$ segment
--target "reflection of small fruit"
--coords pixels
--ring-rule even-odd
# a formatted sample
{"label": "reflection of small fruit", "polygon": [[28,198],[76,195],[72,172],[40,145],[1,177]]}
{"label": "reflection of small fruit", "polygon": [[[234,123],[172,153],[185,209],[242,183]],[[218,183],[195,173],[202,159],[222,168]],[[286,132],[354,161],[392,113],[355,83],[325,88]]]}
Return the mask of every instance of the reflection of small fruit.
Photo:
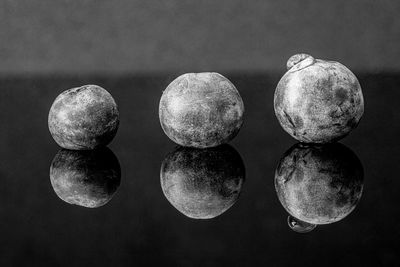
{"label": "reflection of small fruit", "polygon": [[102,206],[108,202],[113,196],[120,184],[121,175],[120,166],[118,160],[111,150],[107,148],[100,148],[100,149],[85,151],[75,151],[63,149],[58,152],[53,160],[50,170],[50,179],[54,190],[60,199],[68,203],[90,208],[94,208]]}
{"label": "reflection of small fruit", "polygon": [[50,110],[48,120],[49,129],[55,141],[62,147],[68,149],[80,150],[93,149],[100,146],[104,146],[111,142],[117,131],[119,123],[119,114],[117,106],[111,95],[104,89],[95,85],[88,85],[80,87],[74,88],[65,91],[56,98]]}
{"label": "reflection of small fruit", "polygon": [[208,219],[213,218],[221,214],[231,207],[236,202],[244,182],[245,170],[241,157],[235,149],[228,145],[223,145],[214,148],[200,149],[180,147],[166,157],[162,164],[160,174],[161,186],[164,194],[170,203],[177,209],[185,215],[191,218],[198,219]]}
{"label": "reflection of small fruit", "polygon": [[288,70],[278,83],[275,93],[274,100],[274,106],[276,115],[282,127],[293,137],[301,142],[312,143],[324,143],[338,140],[349,134],[351,130],[357,126],[364,112],[364,103],[363,96],[359,82],[353,73],[343,65],[337,62],[317,59],[305,54],[298,54],[290,58],[287,63]]}
{"label": "reflection of small fruit", "polygon": [[187,73],[176,78],[167,88],[164,92],[161,98],[159,108],[159,114],[161,125],[167,136],[177,144],[184,146],[203,148],[216,146],[228,142],[236,136],[243,122],[244,105],[239,93],[232,83],[225,77],[217,73]]}
{"label": "reflection of small fruit", "polygon": [[363,169],[361,163],[357,157],[350,149],[339,143],[332,144],[307,146],[307,145],[298,144],[289,149],[280,161],[275,174],[275,186],[277,194],[282,205],[292,216],[301,221],[313,224],[326,224],[335,222],[341,220],[353,211],[361,197],[363,185]]}

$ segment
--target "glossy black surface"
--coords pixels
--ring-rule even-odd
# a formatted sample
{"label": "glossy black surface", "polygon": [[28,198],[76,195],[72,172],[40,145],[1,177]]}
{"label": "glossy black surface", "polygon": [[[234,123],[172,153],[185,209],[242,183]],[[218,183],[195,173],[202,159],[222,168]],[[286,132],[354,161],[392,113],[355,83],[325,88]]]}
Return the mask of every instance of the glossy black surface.
{"label": "glossy black surface", "polygon": [[[400,181],[399,177],[400,95],[400,75],[356,73],[362,86],[365,100],[365,114],[357,129],[341,141],[357,155],[364,167],[364,185],[362,197],[354,211],[341,221],[327,225],[321,225],[308,233],[296,233],[289,228],[287,220],[288,214],[279,202],[274,186],[274,173],[280,158],[296,141],[281,129],[273,111],[273,93],[281,74],[252,75],[222,73],[235,84],[240,92],[246,108],[243,128],[231,144],[240,154],[246,168],[246,179],[237,202],[221,215],[209,220],[196,220],[188,218],[175,209],[164,196],[160,184],[160,168],[165,156],[176,147],[161,130],[158,117],[158,105],[162,91],[179,73],[168,75],[149,75],[130,77],[4,77],[0,79],[0,237],[0,266],[152,266],[223,266],[280,266],[397,265],[400,209],[399,198]],[[121,184],[112,199],[100,208],[90,209],[66,203],[57,197],[50,182],[49,167],[59,148],[51,137],[47,127],[47,115],[53,100],[63,90],[85,84],[97,84],[107,89],[119,104],[121,119],[119,131],[109,147],[117,157],[121,166]]]}

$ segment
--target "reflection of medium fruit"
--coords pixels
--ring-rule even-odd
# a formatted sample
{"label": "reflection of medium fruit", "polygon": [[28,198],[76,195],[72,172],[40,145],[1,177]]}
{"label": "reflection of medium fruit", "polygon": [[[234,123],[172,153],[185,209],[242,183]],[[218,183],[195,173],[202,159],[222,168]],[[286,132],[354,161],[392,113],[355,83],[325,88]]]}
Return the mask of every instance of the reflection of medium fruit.
{"label": "reflection of medium fruit", "polygon": [[54,158],[50,168],[50,179],[54,190],[60,199],[68,203],[90,208],[94,208],[102,206],[108,202],[113,196],[120,184],[121,176],[120,166],[118,160],[111,150],[107,148],[100,148],[100,149],[85,151],[75,151],[63,149],[58,152]]}
{"label": "reflection of medium fruit", "polygon": [[232,147],[228,145],[223,145],[214,148],[202,149],[179,147],[174,151],[166,156],[162,164],[160,174],[161,186],[164,194],[170,203],[181,212],[188,217],[196,219],[208,219],[213,218],[221,214],[230,208],[236,201],[239,196],[245,176],[245,169],[241,158],[237,151]]}
{"label": "reflection of medium fruit", "polygon": [[228,142],[236,136],[243,122],[244,105],[242,99],[234,85],[225,77],[217,73],[187,73],[176,78],[167,88],[163,93],[160,101],[159,110],[160,123],[164,131],[169,138],[179,145],[199,148],[212,147]]}
{"label": "reflection of medium fruit", "polygon": [[48,118],[48,124],[51,134],[56,142],[62,147],[67,149],[82,150],[93,149],[100,146],[104,146],[111,142],[117,131],[119,123],[119,114],[117,106],[111,95],[104,89],[95,85],[88,85],[66,90],[57,97],[51,107]]}
{"label": "reflection of medium fruit", "polygon": [[275,174],[275,186],[278,197],[282,205],[291,215],[299,220],[312,224],[326,224],[335,222],[341,220],[353,211],[362,195],[363,181],[363,169],[361,163],[357,157],[350,149],[339,143],[309,146],[307,145],[297,144],[288,150],[280,161]]}
{"label": "reflection of medium fruit", "polygon": [[337,62],[317,59],[305,54],[298,54],[290,58],[287,64],[288,70],[278,83],[275,93],[274,100],[274,106],[276,115],[282,127],[293,137],[301,142],[312,143],[324,143],[338,140],[349,134],[351,130],[357,126],[364,112],[364,103],[363,96],[359,82],[353,73],[343,65]]}

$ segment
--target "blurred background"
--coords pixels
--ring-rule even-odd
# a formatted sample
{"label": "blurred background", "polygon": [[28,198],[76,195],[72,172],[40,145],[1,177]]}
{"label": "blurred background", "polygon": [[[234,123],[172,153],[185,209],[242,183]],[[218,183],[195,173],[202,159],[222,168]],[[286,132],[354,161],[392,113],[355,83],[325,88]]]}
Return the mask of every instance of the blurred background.
{"label": "blurred background", "polygon": [[44,0],[40,1],[22,0],[2,0],[0,4],[0,75],[31,73],[35,74],[64,73],[78,74],[126,74],[150,72],[178,72],[201,71],[244,72],[284,70],[286,59],[297,52],[307,52],[318,58],[338,60],[353,70],[373,72],[400,70],[400,62],[397,56],[400,45],[400,22],[397,18],[400,10],[400,0],[374,0],[308,0],[298,1],[284,0],[254,1],[228,0],[183,1],[179,0],[148,1],[130,0],[111,1],[97,0]]}

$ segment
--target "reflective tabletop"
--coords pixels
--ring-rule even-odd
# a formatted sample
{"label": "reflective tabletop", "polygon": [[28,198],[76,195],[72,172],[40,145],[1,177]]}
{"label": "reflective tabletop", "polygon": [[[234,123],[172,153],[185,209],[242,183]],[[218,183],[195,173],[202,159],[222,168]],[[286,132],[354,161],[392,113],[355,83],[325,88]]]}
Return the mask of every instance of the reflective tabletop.
{"label": "reflective tabletop", "polygon": [[[180,147],[170,141],[161,128],[158,116],[158,105],[163,90],[179,73],[133,76],[60,76],[0,77],[0,180],[1,266],[150,266],[154,265],[179,266],[280,266],[397,265],[400,210],[398,200],[400,184],[399,174],[400,96],[400,75],[385,73],[357,73],[365,97],[365,114],[357,128],[337,144],[326,146],[307,146],[299,144],[280,127],[273,110],[273,94],[281,73],[258,74],[224,73],[239,90],[245,105],[244,124],[238,135],[230,144],[206,150],[199,150]],[[64,90],[85,84],[97,84],[108,90],[117,102],[120,110],[120,125],[117,135],[107,148],[93,152],[73,152],[60,149],[49,134],[47,118],[52,101]],[[92,177],[82,182],[83,177]]]}

